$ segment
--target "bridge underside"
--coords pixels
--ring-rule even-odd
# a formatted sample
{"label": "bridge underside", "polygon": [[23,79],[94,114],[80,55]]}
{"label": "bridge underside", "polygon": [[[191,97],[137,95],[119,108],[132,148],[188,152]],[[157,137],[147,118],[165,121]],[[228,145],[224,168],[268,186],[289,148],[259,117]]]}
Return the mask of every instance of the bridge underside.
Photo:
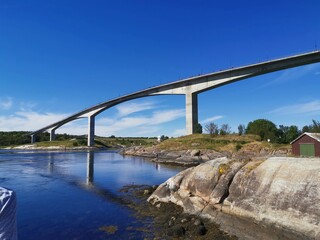
{"label": "bridge underside", "polygon": [[308,53],[275,60],[232,69],[203,75],[179,81],[158,86],[120,97],[94,106],[90,108],[86,109],[67,118],[31,133],[31,142],[35,143],[35,134],[46,131],[50,131],[50,141],[55,140],[55,130],[67,123],[82,118],[88,118],[88,146],[93,146],[95,133],[95,116],[109,108],[126,101],[148,96],[159,95],[167,95],[180,94],[186,96],[186,130],[187,134],[193,134],[195,131],[195,127],[198,123],[198,104],[197,95],[202,92],[206,91],[237,81],[264,74],[277,71],[313,63],[320,62],[320,51],[317,51]]}

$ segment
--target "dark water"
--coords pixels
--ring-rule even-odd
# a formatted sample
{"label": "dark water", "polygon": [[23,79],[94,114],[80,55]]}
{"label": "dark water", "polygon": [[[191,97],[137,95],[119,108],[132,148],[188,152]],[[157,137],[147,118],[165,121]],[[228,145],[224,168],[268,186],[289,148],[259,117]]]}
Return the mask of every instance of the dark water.
{"label": "dark water", "polygon": [[[114,151],[92,152],[46,152],[12,151],[0,150],[0,186],[16,191],[18,202],[18,238],[23,240],[50,239],[143,239],[143,232],[131,230],[143,227],[141,222],[133,217],[133,212],[122,204],[119,189],[128,184],[146,184],[150,185],[159,184],[179,172],[182,168],[163,166],[137,157],[123,157]],[[98,229],[104,226],[111,225],[117,226],[118,229],[114,235]]]}

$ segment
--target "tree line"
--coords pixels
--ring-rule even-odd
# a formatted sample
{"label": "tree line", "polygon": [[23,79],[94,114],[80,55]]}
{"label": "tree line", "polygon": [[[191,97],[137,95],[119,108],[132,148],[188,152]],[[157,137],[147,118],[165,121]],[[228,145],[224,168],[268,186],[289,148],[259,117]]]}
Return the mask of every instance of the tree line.
{"label": "tree line", "polygon": [[[31,142],[30,132],[26,131],[16,131],[4,132],[0,131],[0,146],[4,147],[7,146],[11,146],[27,144]],[[50,137],[50,135],[47,131],[43,133],[38,133],[36,136],[36,142],[49,141]],[[69,140],[74,138],[78,138],[80,137],[75,135],[61,134],[56,134],[56,140],[59,141]]]}
{"label": "tree line", "polygon": [[[276,143],[287,144],[295,139],[300,135],[305,132],[320,133],[320,122],[313,119],[311,125],[305,125],[301,130],[295,125],[288,126],[280,125],[278,127],[271,121],[264,119],[258,119],[248,123],[248,125],[240,124],[238,127],[238,135],[248,134],[252,134],[260,136],[261,140],[266,141],[270,141]],[[227,124],[223,124],[219,125],[213,122],[210,122],[204,126],[204,131],[212,136],[219,135],[226,135],[231,134],[231,127]],[[195,133],[203,133],[203,127],[198,123],[195,127]]]}

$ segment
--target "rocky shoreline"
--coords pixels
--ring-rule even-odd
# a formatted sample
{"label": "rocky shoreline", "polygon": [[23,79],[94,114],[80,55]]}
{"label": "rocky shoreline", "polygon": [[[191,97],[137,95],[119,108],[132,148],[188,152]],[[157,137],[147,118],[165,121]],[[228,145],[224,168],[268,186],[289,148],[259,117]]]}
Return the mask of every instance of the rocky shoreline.
{"label": "rocky shoreline", "polygon": [[[154,205],[161,203],[173,203],[183,208],[184,212],[209,219],[221,225],[222,229],[232,234],[236,234],[241,239],[320,239],[320,158],[301,158],[273,157],[266,160],[242,161],[223,157],[208,161],[197,166],[186,169],[159,186],[153,194],[147,200]],[[248,224],[257,225],[259,231],[245,229]]]}
{"label": "rocky shoreline", "polygon": [[153,194],[149,197],[148,201],[156,206],[162,203],[173,203],[182,207],[184,212],[193,215],[206,218],[220,225],[223,230],[242,239],[266,239],[286,239],[290,240],[307,239],[318,239],[320,235],[320,180],[320,158],[300,158],[286,157],[291,154],[290,150],[284,149],[273,151],[262,149],[255,151],[224,152],[220,153],[212,150],[186,150],[174,151],[160,150],[155,147],[148,147],[134,146],[122,150],[121,154],[151,158],[153,162],[178,165],[189,167],[159,186]]}
{"label": "rocky shoreline", "polygon": [[154,162],[167,164],[178,165],[189,167],[196,166],[202,163],[223,157],[225,157],[239,161],[245,161],[265,159],[273,156],[280,157],[284,157],[292,153],[287,149],[272,150],[265,148],[260,149],[256,150],[244,151],[230,152],[226,151],[222,152],[218,152],[213,150],[203,149],[176,150],[163,150],[159,149],[155,146],[151,147],[137,146],[131,146],[133,147],[122,148],[120,151],[121,154],[126,155],[143,157],[151,159]]}
{"label": "rocky shoreline", "polygon": [[142,222],[145,227],[138,229],[129,227],[126,229],[128,232],[128,237],[130,240],[130,231],[132,230],[144,232],[144,239],[174,239],[207,240],[211,239],[228,240],[234,240],[239,238],[228,234],[220,229],[219,225],[213,222],[209,219],[198,216],[185,213],[181,207],[172,203],[162,203],[155,206],[148,203],[147,200],[154,191],[157,186],[138,185],[127,185],[120,190],[124,195],[124,201],[129,208],[134,210],[135,214],[134,214],[137,219]]}

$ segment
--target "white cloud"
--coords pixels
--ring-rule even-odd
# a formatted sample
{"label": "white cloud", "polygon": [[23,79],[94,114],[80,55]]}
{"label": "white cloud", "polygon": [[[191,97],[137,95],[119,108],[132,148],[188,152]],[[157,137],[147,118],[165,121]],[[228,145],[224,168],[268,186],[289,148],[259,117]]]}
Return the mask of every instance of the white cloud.
{"label": "white cloud", "polygon": [[0,101],[0,109],[5,110],[7,110],[11,108],[13,104],[13,101],[11,97],[7,97],[5,98],[1,98]]}
{"label": "white cloud", "polygon": [[216,116],[204,119],[205,120],[200,121],[201,124],[206,124],[207,123],[214,122],[215,121],[223,118],[223,116],[219,116],[221,115],[217,116]]}
{"label": "white cloud", "polygon": [[70,114],[61,114],[47,113],[43,113],[43,114],[32,111],[20,111],[8,116],[0,116],[0,130],[3,131],[33,131],[50,124],[58,121],[68,116]]}
{"label": "white cloud", "polygon": [[185,109],[173,109],[165,111],[160,111],[152,112],[151,116],[123,117],[125,118],[114,119],[112,124],[102,124],[98,120],[96,125],[97,135],[122,135],[126,135],[130,132],[134,133],[135,136],[146,134],[151,134],[155,133],[160,130],[159,125],[164,124],[185,116]]}
{"label": "white cloud", "polygon": [[144,102],[142,103],[125,103],[118,106],[116,106],[117,112],[118,110],[118,116],[120,117],[127,116],[133,113],[139,112],[152,109],[155,108],[155,103],[151,102]]}
{"label": "white cloud", "polygon": [[[117,106],[115,115],[111,117],[96,117],[95,130],[96,135],[105,136],[115,135],[118,136],[143,136],[150,135],[155,136],[161,132],[165,132],[165,124],[185,116],[185,109],[171,109],[159,111],[152,111],[156,106],[156,102],[150,102],[134,103],[128,103]],[[15,112],[10,115],[0,115],[0,131],[34,131],[70,116],[72,114],[66,113],[53,113],[49,112],[45,113],[38,112],[32,109],[37,105],[31,102],[25,102],[20,104],[20,110]],[[55,133],[63,133],[79,135],[87,134],[88,125],[86,117],[82,119],[73,121],[66,124],[57,129]],[[140,114],[129,115],[133,113],[138,113]]]}
{"label": "white cloud", "polygon": [[315,113],[319,114],[320,112],[320,100],[316,100],[314,101],[313,101],[305,103],[292,105],[280,107],[281,108],[277,108],[269,112],[269,113],[273,113],[283,115],[305,114],[310,113]]}
{"label": "white cloud", "polygon": [[180,129],[177,129],[173,131],[173,136],[181,136],[186,135],[186,129],[184,128]]}
{"label": "white cloud", "polygon": [[155,125],[164,123],[172,121],[178,118],[184,117],[185,115],[185,110],[183,109],[172,109],[174,110],[160,111],[154,112],[153,116],[150,119],[149,125]]}

